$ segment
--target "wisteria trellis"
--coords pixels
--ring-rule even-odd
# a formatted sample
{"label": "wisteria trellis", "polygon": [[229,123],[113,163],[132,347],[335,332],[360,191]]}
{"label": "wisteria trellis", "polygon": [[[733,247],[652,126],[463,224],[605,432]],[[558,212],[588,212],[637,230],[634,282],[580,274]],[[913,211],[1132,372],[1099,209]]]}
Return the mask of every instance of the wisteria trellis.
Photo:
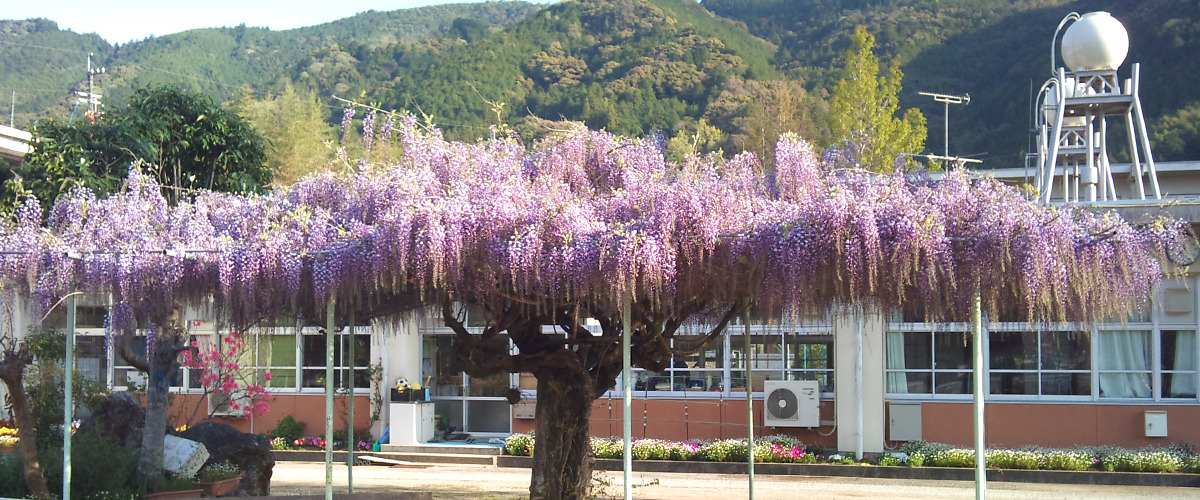
{"label": "wisteria trellis", "polygon": [[57,200],[44,223],[37,199],[27,199],[0,228],[0,280],[7,292],[28,295],[48,306],[72,290],[112,294],[117,305],[113,328],[127,328],[135,317],[215,295],[235,326],[301,308],[318,309],[330,293],[360,301],[407,300],[407,305],[379,304],[387,311],[411,310],[442,292],[519,295],[525,302],[550,305],[577,297],[614,302],[625,291],[657,301],[693,296],[702,288],[719,302],[730,303],[748,294],[768,309],[820,310],[836,303],[864,302],[884,308],[917,301],[933,319],[965,318],[976,286],[983,290],[986,309],[1043,321],[1096,319],[1142,307],[1161,276],[1164,250],[1188,235],[1187,223],[1165,220],[1134,227],[1114,215],[1080,209],[1040,207],[1013,187],[955,172],[936,182],[924,176],[872,176],[832,160],[819,160],[806,143],[791,135],[778,141],[776,170],[766,173],[752,153],[725,160],[715,156],[691,157],[679,165],[664,160],[662,138],[636,140],[579,128],[526,148],[510,138],[470,144],[450,142],[408,117],[385,125],[380,145],[392,140],[404,151],[398,163],[363,165],[355,174],[318,174],[263,196],[203,192],[170,207],[151,178],[133,170],[123,191],[100,199],[80,188]]}

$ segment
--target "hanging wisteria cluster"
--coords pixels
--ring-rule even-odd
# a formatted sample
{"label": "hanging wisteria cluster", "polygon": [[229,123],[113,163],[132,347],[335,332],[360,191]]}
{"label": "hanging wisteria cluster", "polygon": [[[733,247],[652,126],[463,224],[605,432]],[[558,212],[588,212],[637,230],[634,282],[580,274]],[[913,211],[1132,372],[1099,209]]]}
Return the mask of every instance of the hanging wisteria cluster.
{"label": "hanging wisteria cluster", "polygon": [[[529,149],[513,138],[467,144],[445,141],[436,129],[424,130],[412,116],[386,123],[378,144],[401,148],[400,161],[386,164],[363,163],[354,174],[319,174],[267,195],[201,193],[170,207],[153,179],[134,170],[122,191],[100,200],[82,188],[57,200],[44,224],[38,201],[29,198],[0,229],[0,278],[6,290],[31,296],[48,305],[74,290],[112,295],[118,307],[112,321],[118,329],[138,315],[160,315],[174,304],[216,297],[235,326],[303,308],[319,310],[330,295],[378,305],[381,311],[411,310],[447,291],[484,299],[500,297],[547,307],[580,298],[614,302],[624,293],[665,304],[703,294],[716,305],[751,297],[766,310],[822,310],[836,304],[862,303],[881,308],[919,304],[930,319],[963,318],[978,288],[989,311],[1037,321],[1092,320],[1142,307],[1161,276],[1164,251],[1188,236],[1187,223],[1164,220],[1136,228],[1116,216],[1070,207],[1042,208],[1012,187],[955,171],[936,181],[917,175],[872,176],[817,157],[807,143],[791,135],[779,139],[774,172],[766,172],[754,155],[689,157],[680,164],[665,161],[662,137],[638,140],[580,128],[561,132]],[[374,135],[374,114],[364,137]]]}

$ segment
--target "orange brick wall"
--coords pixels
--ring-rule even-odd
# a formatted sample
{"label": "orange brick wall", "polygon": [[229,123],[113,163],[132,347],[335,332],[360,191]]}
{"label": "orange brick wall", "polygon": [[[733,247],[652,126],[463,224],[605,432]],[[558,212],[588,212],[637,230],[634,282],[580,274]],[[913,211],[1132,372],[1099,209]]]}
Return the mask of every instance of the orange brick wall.
{"label": "orange brick wall", "polygon": [[[1111,445],[1134,448],[1150,445],[1164,445],[1181,441],[1200,443],[1200,426],[1195,425],[1200,419],[1200,406],[1109,405],[1099,404],[1058,404],[990,403],[985,406],[985,436],[989,446],[1017,447],[1029,445],[1059,447]],[[973,445],[973,422],[972,403],[922,403],[922,436],[926,441],[968,446]],[[1144,436],[1144,412],[1148,410],[1166,410],[1168,418],[1168,438],[1149,438]]]}

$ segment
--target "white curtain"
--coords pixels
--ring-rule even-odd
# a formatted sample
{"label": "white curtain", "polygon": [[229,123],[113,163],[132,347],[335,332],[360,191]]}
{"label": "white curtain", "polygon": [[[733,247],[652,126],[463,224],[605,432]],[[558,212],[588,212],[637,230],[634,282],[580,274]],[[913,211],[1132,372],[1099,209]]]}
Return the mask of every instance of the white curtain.
{"label": "white curtain", "polygon": [[[1175,339],[1175,352],[1172,370],[1177,371],[1197,371],[1196,346],[1196,332],[1190,331],[1177,331]],[[1177,373],[1173,376],[1169,394],[1196,395],[1196,377],[1189,374]]]}
{"label": "white curtain", "polygon": [[[888,332],[886,342],[886,364],[888,370],[904,370],[906,365],[905,359],[904,338],[903,332]],[[886,392],[890,393],[903,394],[908,393],[907,373],[903,372],[895,372],[889,371],[886,375]]]}
{"label": "white curtain", "polygon": [[[1098,336],[1099,346],[1100,391],[1101,397],[1120,398],[1148,398],[1152,396],[1151,377],[1151,331],[1101,331]],[[1143,373],[1102,373],[1106,371],[1138,371]]]}

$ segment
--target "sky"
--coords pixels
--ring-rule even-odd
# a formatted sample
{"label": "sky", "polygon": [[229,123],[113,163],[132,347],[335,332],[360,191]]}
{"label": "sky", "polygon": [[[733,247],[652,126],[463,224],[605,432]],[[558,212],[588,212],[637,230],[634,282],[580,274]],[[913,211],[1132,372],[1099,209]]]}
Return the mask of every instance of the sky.
{"label": "sky", "polygon": [[[197,28],[245,25],[281,30],[319,24],[350,16],[369,10],[385,11],[448,3],[454,0],[339,0],[335,1],[303,0],[119,0],[108,2],[85,2],[78,0],[14,0],[5,2],[4,7],[0,8],[0,19],[24,19],[41,17],[56,21],[60,29],[67,29],[80,33],[96,33],[109,42],[122,44],[154,35],[159,36]],[[551,0],[527,0],[537,3],[549,3]]]}

